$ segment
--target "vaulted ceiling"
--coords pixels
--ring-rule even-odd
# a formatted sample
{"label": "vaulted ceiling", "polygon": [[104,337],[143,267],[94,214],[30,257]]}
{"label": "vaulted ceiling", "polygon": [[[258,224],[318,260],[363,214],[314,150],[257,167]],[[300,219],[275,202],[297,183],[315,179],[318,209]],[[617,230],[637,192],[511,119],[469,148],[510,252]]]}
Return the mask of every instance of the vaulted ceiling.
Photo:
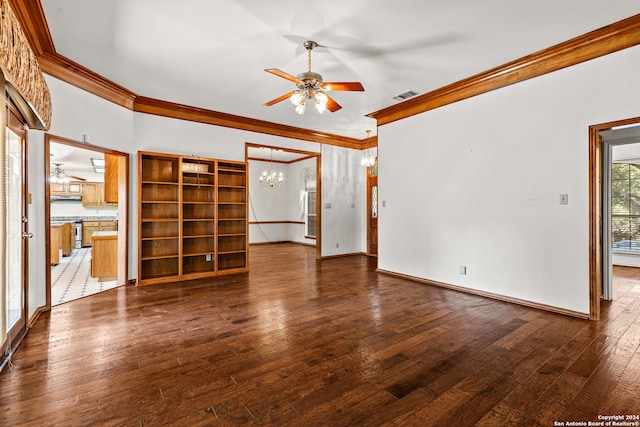
{"label": "vaulted ceiling", "polygon": [[[94,73],[123,94],[123,105],[128,91],[145,106],[140,111],[166,108],[165,102],[247,118],[257,125],[271,124],[341,137],[346,141],[365,139],[367,128],[376,133],[376,120],[366,115],[397,105],[394,96],[410,90],[426,94],[453,83],[640,13],[640,2],[625,0],[452,0],[390,1],[386,0],[318,1],[286,0],[271,1],[257,0],[45,0],[13,0],[17,8],[33,14],[40,8],[45,27],[34,16],[27,31],[41,43],[35,49],[44,62],[55,63],[51,53],[59,55],[57,61],[70,69]],[[312,39],[322,45],[312,51],[312,69],[329,81],[360,81],[365,92],[330,92],[331,96],[343,107],[336,112],[320,114],[309,107],[304,115],[295,115],[293,105],[287,100],[270,107],[264,106],[265,102],[295,89],[294,83],[265,72],[265,68],[277,68],[294,76],[306,70],[307,58],[302,42]]]}

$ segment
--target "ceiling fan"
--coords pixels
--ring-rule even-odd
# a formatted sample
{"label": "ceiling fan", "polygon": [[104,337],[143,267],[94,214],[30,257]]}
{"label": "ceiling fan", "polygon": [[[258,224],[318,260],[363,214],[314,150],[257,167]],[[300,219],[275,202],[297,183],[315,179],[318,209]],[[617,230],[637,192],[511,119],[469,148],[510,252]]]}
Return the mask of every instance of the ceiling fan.
{"label": "ceiling fan", "polygon": [[72,175],[67,175],[63,169],[61,168],[62,164],[60,163],[52,163],[55,167],[51,172],[50,177],[50,181],[54,183],[66,183],[70,182],[70,179],[74,179],[80,181],[86,181],[86,178],[84,178]]}
{"label": "ceiling fan", "polygon": [[333,90],[346,91],[364,91],[362,84],[358,82],[324,82],[321,75],[311,71],[311,51],[319,45],[315,41],[307,40],[303,44],[307,51],[308,55],[308,71],[301,73],[296,77],[275,68],[265,69],[265,71],[286,79],[295,83],[298,89],[274,99],[263,105],[270,106],[289,98],[296,107],[295,110],[297,114],[304,114],[306,100],[312,100],[315,104],[316,108],[320,114],[326,110],[334,112],[342,108],[339,104],[325,93],[325,91]]}

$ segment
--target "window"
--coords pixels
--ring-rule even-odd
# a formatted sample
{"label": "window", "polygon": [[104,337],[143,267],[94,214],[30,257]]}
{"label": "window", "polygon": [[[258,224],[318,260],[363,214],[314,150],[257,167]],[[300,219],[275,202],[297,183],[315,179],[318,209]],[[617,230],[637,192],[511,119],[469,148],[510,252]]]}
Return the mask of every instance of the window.
{"label": "window", "polygon": [[310,237],[315,238],[316,236],[316,191],[306,191],[305,215],[306,233],[306,237]]}
{"label": "window", "polygon": [[615,251],[636,251],[640,254],[640,165],[621,163],[613,163],[612,168],[611,199],[612,213],[612,222],[611,226],[612,238],[612,249]]}

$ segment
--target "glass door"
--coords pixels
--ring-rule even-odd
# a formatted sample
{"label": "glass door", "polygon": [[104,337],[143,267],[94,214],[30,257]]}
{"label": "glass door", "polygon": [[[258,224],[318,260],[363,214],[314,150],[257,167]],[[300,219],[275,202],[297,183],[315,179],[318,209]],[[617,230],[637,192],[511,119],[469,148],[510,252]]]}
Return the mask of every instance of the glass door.
{"label": "glass door", "polygon": [[6,129],[5,155],[6,163],[5,175],[6,189],[5,199],[6,213],[6,240],[5,305],[6,309],[5,318],[7,334],[7,342],[10,346],[12,341],[26,329],[26,287],[25,264],[26,240],[31,236],[27,230],[27,221],[24,211],[25,206],[24,163],[24,148],[23,139],[24,131],[19,127],[13,125],[15,120],[10,120],[11,125]]}

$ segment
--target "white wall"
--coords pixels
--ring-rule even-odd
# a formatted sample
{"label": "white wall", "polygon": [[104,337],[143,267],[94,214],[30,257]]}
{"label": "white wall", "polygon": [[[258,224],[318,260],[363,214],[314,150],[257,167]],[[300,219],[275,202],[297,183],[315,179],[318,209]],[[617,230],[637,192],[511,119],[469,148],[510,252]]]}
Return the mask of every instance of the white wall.
{"label": "white wall", "polygon": [[[379,221],[379,268],[584,313],[589,313],[589,284],[588,125],[639,116],[640,85],[637,77],[640,72],[640,46],[620,52],[383,126],[379,130],[379,194],[386,207],[381,207]],[[559,205],[559,194],[569,194],[569,205]],[[467,265],[467,275],[459,275],[460,265]]]}
{"label": "white wall", "polygon": [[[249,196],[250,200],[249,211],[249,222],[279,222],[288,221],[288,200],[290,191],[294,191],[295,187],[288,170],[287,164],[274,163],[274,169],[284,172],[285,181],[280,186],[274,187],[263,186],[259,181],[262,171],[270,168],[270,162],[250,160],[249,165]],[[289,224],[283,223],[264,224],[250,224],[249,233],[249,243],[278,242],[289,241],[288,232]]]}
{"label": "white wall", "polygon": [[[239,161],[245,161],[245,142],[320,153],[320,144],[275,136],[132,112],[52,77],[45,76],[52,96],[53,118],[49,133],[81,142],[86,134],[89,143],[100,147],[112,149],[130,154],[129,278],[137,278],[137,189],[138,151],[150,151],[186,155],[193,155]],[[29,316],[46,303],[45,275],[47,263],[45,254],[44,191],[45,181],[44,132],[29,131],[29,183],[34,202],[30,207],[31,229],[34,234],[30,249]],[[362,222],[345,216],[344,220],[350,226],[342,230],[348,240],[361,241],[362,231],[351,226]],[[352,244],[340,247],[340,253],[361,252],[365,248]],[[340,189],[331,187],[343,183],[328,181],[322,188],[330,193],[339,193]],[[336,211],[351,211],[340,206],[341,200],[336,198],[333,202]],[[359,151],[348,150],[351,157],[359,155]],[[331,223],[340,224],[341,218],[334,218]],[[327,175],[337,174],[331,169],[327,169]],[[365,187],[354,190],[364,194]]]}
{"label": "white wall", "polygon": [[322,228],[322,248],[323,256],[328,256],[346,254],[358,252],[366,252],[366,170],[360,164],[362,154],[361,151],[339,147],[323,145],[322,150],[321,214]]}
{"label": "white wall", "polygon": [[[287,172],[290,178],[290,189],[287,200],[288,217],[290,221],[305,222],[305,186],[309,184],[309,189],[316,188],[315,176],[316,168],[316,159],[312,158],[293,163],[288,165]],[[316,240],[306,238],[306,224],[289,224],[288,231],[288,241],[303,243],[316,246]],[[309,182],[305,183],[305,170],[312,171],[313,177],[309,178]]]}

